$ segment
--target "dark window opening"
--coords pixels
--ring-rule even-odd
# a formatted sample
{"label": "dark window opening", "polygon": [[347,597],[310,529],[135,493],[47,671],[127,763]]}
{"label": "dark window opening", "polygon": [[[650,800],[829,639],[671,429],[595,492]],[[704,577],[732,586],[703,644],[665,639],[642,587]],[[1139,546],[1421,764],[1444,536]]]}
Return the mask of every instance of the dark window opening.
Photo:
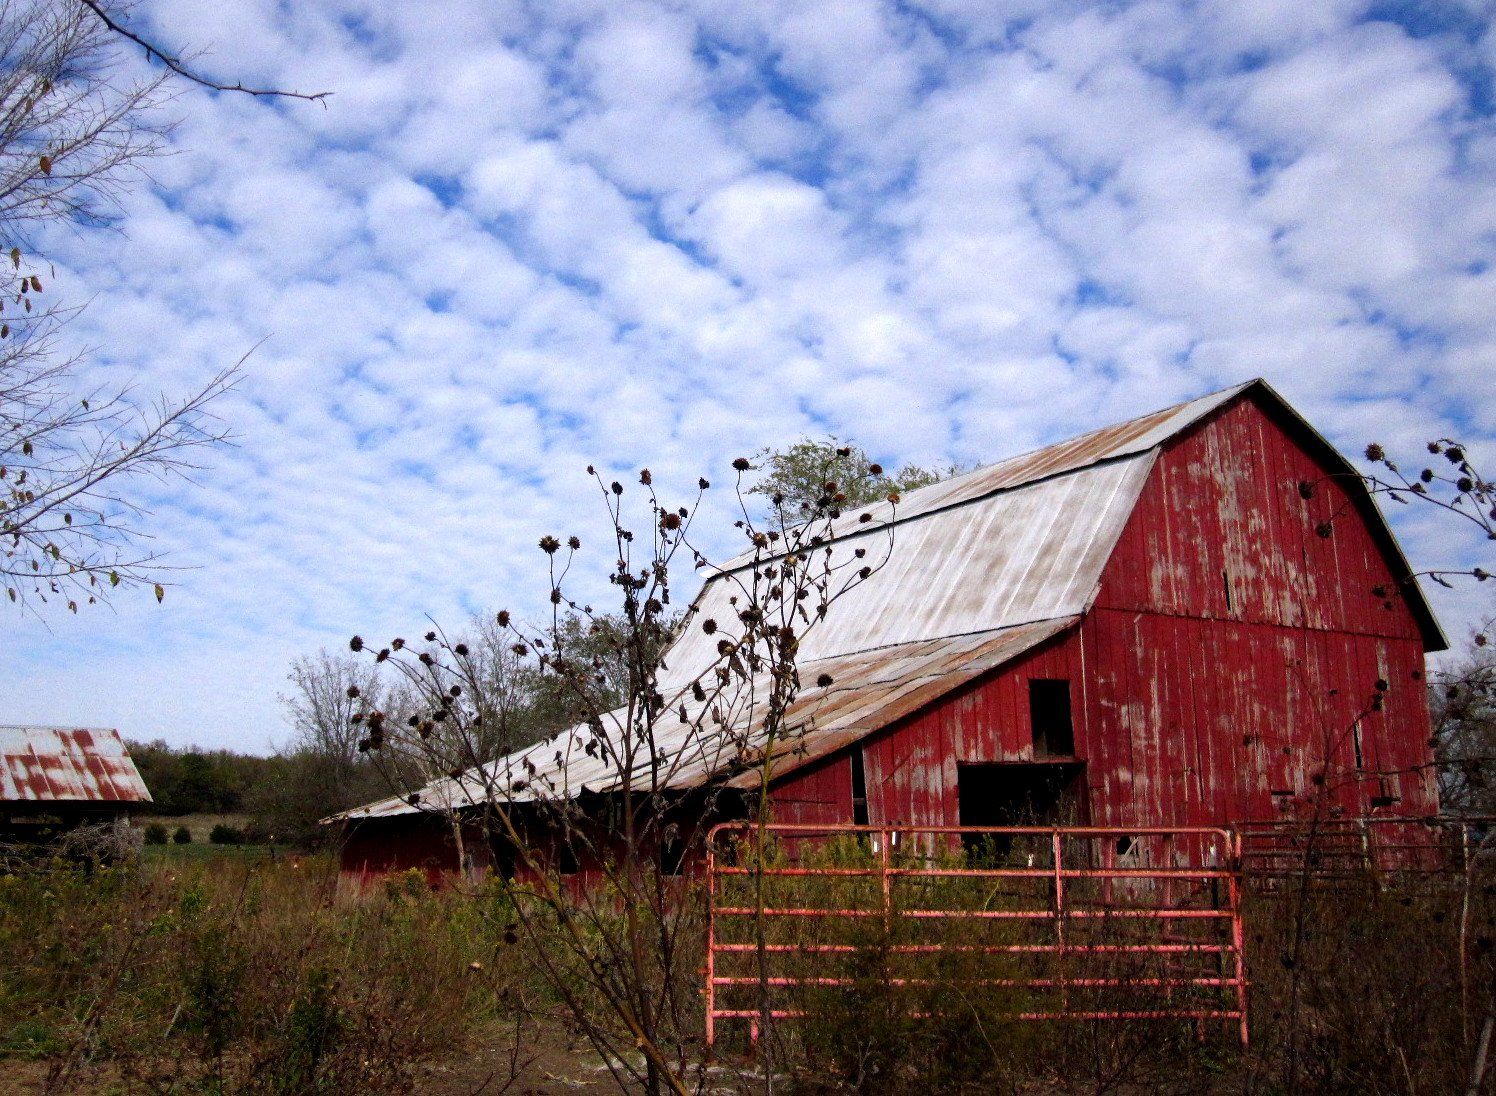
{"label": "dark window opening", "polygon": [[854,748],[851,753],[851,783],[853,814],[853,824],[861,826],[868,826],[870,817],[868,807],[863,754],[861,748]]}
{"label": "dark window opening", "polygon": [[1029,684],[1029,702],[1034,756],[1039,757],[1067,757],[1075,755],[1070,690],[1070,682],[1066,679],[1030,679]]}
{"label": "dark window opening", "polygon": [[562,837],[558,842],[556,848],[556,867],[558,872],[563,875],[569,875],[577,873],[579,869],[579,861],[574,847],[570,838]]}
{"label": "dark window opening", "polygon": [[1364,768],[1364,762],[1361,729],[1358,724],[1352,728],[1352,740],[1354,755],[1354,764],[1356,769],[1360,770]]}
{"label": "dark window opening", "polygon": [[[960,826],[985,827],[1038,826],[1082,824],[1085,818],[1083,763],[963,763],[958,765],[958,814]],[[969,854],[1005,856],[1014,851],[1012,835],[964,834],[962,840]],[[1031,843],[1038,840],[1047,848],[1050,839],[1046,834],[1040,839],[1024,839]]]}
{"label": "dark window opening", "polygon": [[1231,588],[1229,576],[1227,570],[1221,572],[1227,612],[1230,613],[1234,612]]}

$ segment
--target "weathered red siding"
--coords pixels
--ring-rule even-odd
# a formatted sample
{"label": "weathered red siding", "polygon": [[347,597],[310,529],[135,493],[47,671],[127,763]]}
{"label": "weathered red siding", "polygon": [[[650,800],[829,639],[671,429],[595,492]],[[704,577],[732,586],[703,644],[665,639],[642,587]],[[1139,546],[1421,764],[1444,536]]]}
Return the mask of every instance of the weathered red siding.
{"label": "weathered red siding", "polygon": [[[457,843],[451,823],[436,815],[417,815],[388,820],[365,821],[346,828],[340,858],[342,875],[356,880],[373,879],[386,874],[414,870],[422,872],[432,886],[438,885],[443,877],[458,872],[460,867]],[[480,870],[488,868],[491,859],[481,826],[468,825],[464,827],[464,849],[472,866]]]}
{"label": "weathered red siding", "polygon": [[853,817],[850,753],[844,752],[798,770],[775,787],[773,793],[775,822],[810,824],[851,822]]}
{"label": "weathered red siding", "polygon": [[[1077,756],[1085,760],[1089,816],[1095,824],[1140,825],[1220,824],[1301,811],[1325,779],[1334,802],[1355,815],[1374,809],[1373,797],[1396,796],[1396,814],[1427,814],[1438,807],[1426,742],[1429,730],[1423,673],[1423,643],[1416,618],[1397,594],[1389,563],[1341,485],[1252,399],[1241,399],[1164,447],[1105,571],[1094,607],[1077,629],[861,743],[871,821],[956,824],[958,762],[1033,760],[1027,684],[1032,677],[1071,680]],[[776,818],[783,821],[851,821],[849,751],[781,780],[775,791]],[[1315,527],[1334,518],[1327,538]],[[1354,763],[1359,735],[1362,765]],[[1314,485],[1306,500],[1299,484]]]}

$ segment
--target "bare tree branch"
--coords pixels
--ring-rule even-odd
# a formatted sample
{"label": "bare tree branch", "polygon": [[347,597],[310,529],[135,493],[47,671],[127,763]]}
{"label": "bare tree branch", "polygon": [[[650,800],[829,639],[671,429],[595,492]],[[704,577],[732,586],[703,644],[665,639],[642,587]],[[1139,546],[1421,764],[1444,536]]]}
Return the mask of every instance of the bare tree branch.
{"label": "bare tree branch", "polygon": [[173,73],[195,84],[214,91],[240,93],[254,97],[274,97],[323,102],[333,93],[328,91],[303,93],[272,88],[251,87],[239,82],[228,84],[213,80],[194,69],[178,55],[169,52],[140,33],[132,30],[111,13],[109,6],[99,0],[76,0],[94,14],[109,31],[141,47],[149,58],[157,60]]}

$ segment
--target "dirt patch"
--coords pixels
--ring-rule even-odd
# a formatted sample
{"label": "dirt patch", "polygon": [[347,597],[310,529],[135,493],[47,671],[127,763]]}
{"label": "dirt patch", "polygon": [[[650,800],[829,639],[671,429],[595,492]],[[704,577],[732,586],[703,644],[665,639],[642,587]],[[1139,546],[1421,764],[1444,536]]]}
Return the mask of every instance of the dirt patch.
{"label": "dirt patch", "polygon": [[[564,1094],[617,1092],[618,1088],[596,1054],[584,1043],[572,1039],[559,1029],[525,1029],[517,1047],[512,1032],[499,1036],[473,1052],[411,1063],[408,1068],[406,1093],[416,1096],[560,1096]],[[102,1064],[79,1071],[59,1090],[71,1096],[132,1096],[150,1091],[114,1065]],[[44,1096],[51,1063],[45,1060],[0,1059],[0,1093],[4,1096]]]}

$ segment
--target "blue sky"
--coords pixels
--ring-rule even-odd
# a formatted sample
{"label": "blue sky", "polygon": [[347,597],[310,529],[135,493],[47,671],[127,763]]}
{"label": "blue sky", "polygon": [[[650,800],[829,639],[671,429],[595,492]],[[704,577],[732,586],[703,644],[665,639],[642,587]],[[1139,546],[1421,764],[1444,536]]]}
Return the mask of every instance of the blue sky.
{"label": "blue sky", "polygon": [[[78,617],[11,618],[0,672],[1,720],[116,725],[128,736],[263,750],[287,737],[277,700],[290,658],[364,635],[419,631],[425,613],[450,622],[476,609],[537,607],[547,591],[534,542],[547,531],[597,542],[599,510],[584,467],[649,468],[668,489],[723,475],[733,457],[826,430],[858,440],[885,462],[982,462],[1262,374],[1350,453],[1375,438],[1396,454],[1453,431],[1487,454],[1496,430],[1496,141],[1492,5],[1280,0],[1077,3],[854,0],[413,4],[148,0],[136,12],[212,72],[334,94],[325,107],[182,91],[173,149],[126,198],[119,233],[68,233],[53,241],[59,293],[89,305],[70,337],[97,348],[100,377],[128,375],[142,393],[185,391],[258,344],[240,390],[219,409],[239,438],[190,484],[152,487],[158,546],[183,568],[163,606],[144,594]],[[1430,516],[1407,513],[1398,528],[1419,565],[1471,559],[1481,547]],[[1437,603],[1455,637],[1491,605],[1483,590],[1463,590]],[[729,549],[725,501],[706,515],[713,543]]]}

